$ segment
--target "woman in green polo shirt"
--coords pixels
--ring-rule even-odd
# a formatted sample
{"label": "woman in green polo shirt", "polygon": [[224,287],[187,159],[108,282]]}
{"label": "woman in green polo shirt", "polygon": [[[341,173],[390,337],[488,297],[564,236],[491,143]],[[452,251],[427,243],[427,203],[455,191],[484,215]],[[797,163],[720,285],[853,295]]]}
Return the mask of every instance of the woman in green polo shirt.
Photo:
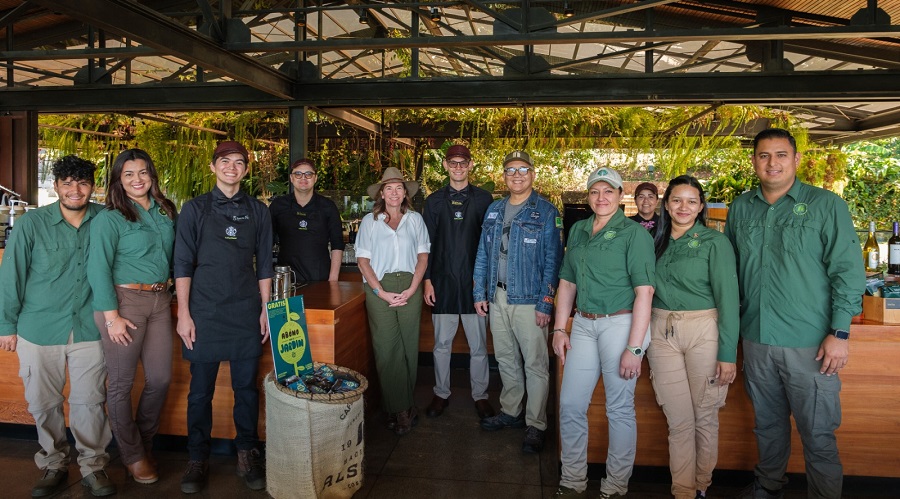
{"label": "woman in green polo shirt", "polygon": [[[171,378],[172,352],[171,295],[168,289],[173,250],[176,207],[160,191],[153,160],[141,149],[129,149],[119,154],[114,161],[107,190],[106,208],[91,223],[91,240],[87,258],[87,276],[92,289],[96,323],[100,331],[108,372],[107,405],[110,425],[129,475],[140,483],[152,483],[158,480],[156,463],[150,452]],[[139,359],[142,365],[145,383],[135,415],[132,406],[132,391],[136,369]]]}
{"label": "woman in green polo shirt", "polygon": [[[614,169],[601,167],[590,175],[587,183],[588,201],[594,216],[573,225],[569,234],[567,248],[560,271],[552,342],[554,351],[564,365],[560,402],[561,479],[556,497],[581,497],[587,485],[588,407],[599,377],[603,377],[607,416],[609,423],[609,444],[606,465],[607,476],[601,482],[601,499],[626,495],[635,459],[637,436],[634,396],[636,381],[640,375],[643,352],[649,342],[648,332],[654,282],[653,239],[641,225],[627,218],[619,208],[623,196],[622,179]],[[578,307],[572,323],[571,338],[565,332],[574,305]]]}
{"label": "woman in green polo shirt", "polygon": [[655,240],[656,258],[656,289],[653,299],[650,347],[647,354],[651,370],[651,380],[657,399],[668,421],[670,466],[673,481],[671,492],[678,499],[702,498],[710,484],[717,459],[718,439],[718,411],[724,405],[728,387],[736,375],[735,359],[739,325],[739,302],[734,249],[724,234],[706,227],[706,204],[702,187],[694,177],[683,175],[671,180],[663,198],[659,229]]}

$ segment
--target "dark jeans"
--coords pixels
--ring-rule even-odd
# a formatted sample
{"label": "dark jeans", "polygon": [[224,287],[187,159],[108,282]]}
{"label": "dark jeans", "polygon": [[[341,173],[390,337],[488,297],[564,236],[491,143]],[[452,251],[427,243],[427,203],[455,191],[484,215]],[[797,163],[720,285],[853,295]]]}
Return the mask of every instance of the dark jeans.
{"label": "dark jeans", "polygon": [[[212,423],[212,402],[220,362],[196,363],[192,362],[190,366],[191,378],[187,414],[188,436],[188,448],[190,459],[196,461],[205,461],[209,458]],[[259,358],[229,361],[234,399],[233,418],[236,431],[234,442],[237,450],[249,450],[258,447],[259,390],[256,381],[258,370]]]}

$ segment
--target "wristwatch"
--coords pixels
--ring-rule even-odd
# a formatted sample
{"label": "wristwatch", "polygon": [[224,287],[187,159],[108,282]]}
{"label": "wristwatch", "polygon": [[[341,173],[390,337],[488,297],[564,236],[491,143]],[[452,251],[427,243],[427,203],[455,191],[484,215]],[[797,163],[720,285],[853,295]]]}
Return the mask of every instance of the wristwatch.
{"label": "wristwatch", "polygon": [[849,331],[840,329],[832,329],[830,334],[841,340],[848,340],[850,335]]}
{"label": "wristwatch", "polygon": [[373,293],[376,297],[379,296],[380,290],[377,288],[373,288]]}
{"label": "wristwatch", "polygon": [[636,356],[640,356],[643,355],[644,351],[640,346],[627,346],[626,349]]}

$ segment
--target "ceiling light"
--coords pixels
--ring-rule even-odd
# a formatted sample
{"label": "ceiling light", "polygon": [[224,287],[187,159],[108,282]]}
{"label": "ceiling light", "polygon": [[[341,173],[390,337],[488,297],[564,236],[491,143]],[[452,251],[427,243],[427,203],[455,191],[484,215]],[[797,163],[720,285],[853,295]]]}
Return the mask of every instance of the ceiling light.
{"label": "ceiling light", "polygon": [[566,18],[570,18],[574,16],[575,12],[573,8],[571,8],[568,4],[568,2],[564,2],[564,15]]}
{"label": "ceiling light", "polygon": [[307,14],[304,12],[298,12],[296,15],[295,19],[295,23],[297,27],[305,27],[307,22]]}
{"label": "ceiling light", "polygon": [[431,21],[435,22],[439,22],[441,19],[441,15],[437,7],[431,7],[430,13],[430,17]]}
{"label": "ceiling light", "polygon": [[359,18],[359,22],[362,24],[368,24],[369,20],[367,14],[367,10],[361,10],[360,13]]}

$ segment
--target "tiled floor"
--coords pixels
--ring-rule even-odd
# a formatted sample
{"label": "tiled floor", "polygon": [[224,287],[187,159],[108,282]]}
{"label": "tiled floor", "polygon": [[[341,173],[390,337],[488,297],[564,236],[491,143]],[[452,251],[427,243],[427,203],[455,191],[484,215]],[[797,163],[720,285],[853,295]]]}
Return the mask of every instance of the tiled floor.
{"label": "tiled floor", "polygon": [[[452,375],[453,393],[449,407],[440,418],[424,418],[424,409],[431,399],[433,376],[430,368],[421,368],[415,400],[422,412],[419,423],[409,435],[399,438],[384,428],[385,417],[375,410],[366,422],[364,487],[353,497],[365,499],[445,498],[528,499],[550,498],[558,483],[557,450],[553,427],[548,432],[547,447],[540,455],[524,454],[520,449],[525,430],[506,430],[487,432],[480,429],[468,387],[467,370],[455,370]],[[33,454],[39,448],[28,427],[0,427],[0,498],[22,498],[30,496],[30,489],[39,474],[33,463]],[[160,481],[150,485],[140,485],[129,479],[115,449],[107,472],[119,488],[117,496],[132,498],[158,498],[187,497],[180,492],[180,478],[187,461],[183,439],[167,439],[161,444],[169,448],[156,452],[160,465]],[[213,456],[210,465],[211,475],[209,485],[193,497],[217,499],[267,497],[266,493],[249,491],[234,473],[234,457],[227,454],[227,447],[221,446],[222,453]],[[669,497],[668,470],[637,468],[630,484],[629,498],[661,499]],[[863,480],[847,478],[844,498],[900,497],[900,480]],[[717,472],[709,497],[731,497],[752,478],[748,472]],[[59,498],[89,498],[89,492],[79,484],[80,474],[75,464],[70,467],[68,486],[53,497]],[[802,477],[793,477],[785,498],[798,499],[806,497]],[[587,497],[598,497],[601,471],[592,467]],[[496,408],[499,385],[496,373],[492,373],[491,400]]]}

